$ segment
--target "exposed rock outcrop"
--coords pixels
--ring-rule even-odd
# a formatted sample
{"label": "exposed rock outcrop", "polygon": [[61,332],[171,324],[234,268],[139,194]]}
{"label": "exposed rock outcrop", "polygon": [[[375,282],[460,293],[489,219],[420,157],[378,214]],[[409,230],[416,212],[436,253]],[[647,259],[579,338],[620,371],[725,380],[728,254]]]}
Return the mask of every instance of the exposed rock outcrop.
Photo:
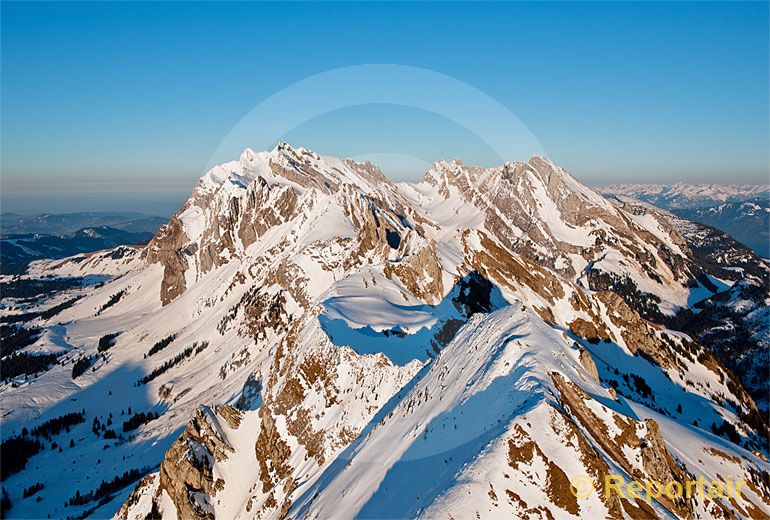
{"label": "exposed rock outcrop", "polygon": [[164,306],[169,303],[185,291],[186,287],[185,272],[188,267],[188,256],[195,253],[197,246],[193,244],[186,248],[185,247],[189,242],[189,238],[185,233],[181,223],[177,217],[172,217],[167,224],[162,227],[144,250],[146,261],[151,264],[158,263],[163,266],[164,271],[160,289],[160,299]]}
{"label": "exposed rock outcrop", "polygon": [[228,406],[217,408],[202,407],[193,418],[184,432],[169,450],[160,468],[158,493],[165,492],[174,504],[179,518],[184,520],[193,519],[214,519],[214,514],[209,499],[224,487],[224,481],[215,478],[212,471],[213,463],[225,460],[234,451],[223,432],[220,420],[225,422],[230,429],[237,429],[240,423],[240,412]]}

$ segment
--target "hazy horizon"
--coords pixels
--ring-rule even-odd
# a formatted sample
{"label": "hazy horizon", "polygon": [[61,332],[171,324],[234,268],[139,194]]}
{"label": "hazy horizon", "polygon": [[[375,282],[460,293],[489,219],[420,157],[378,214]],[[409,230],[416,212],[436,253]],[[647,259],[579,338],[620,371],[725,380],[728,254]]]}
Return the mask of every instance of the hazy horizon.
{"label": "hazy horizon", "polygon": [[[53,191],[35,190],[21,182],[17,183],[9,190],[5,190],[6,180],[0,179],[3,187],[0,191],[0,212],[26,215],[89,212],[137,212],[152,216],[169,217],[176,212],[187,199],[198,180],[206,171],[202,171],[199,175],[188,180],[168,181],[149,179],[143,182],[116,182],[117,189],[113,191],[108,190],[110,183],[102,180],[92,181],[60,182]],[[387,153],[373,153],[353,156],[342,155],[338,157],[351,158],[360,162],[367,160],[381,167],[389,180],[414,182],[419,181],[432,164],[407,154]],[[594,188],[601,188],[616,184],[638,184],[671,185],[679,182],[725,186],[734,185],[768,185],[770,182],[703,182],[675,179],[665,182],[648,182],[629,180],[614,182],[610,179],[600,184],[589,184],[573,173],[584,184]],[[388,165],[396,164],[402,168],[422,164],[422,169],[413,168],[414,174],[404,175],[403,170],[387,171],[378,159],[389,159]],[[492,166],[497,164],[480,164],[457,157],[468,165]],[[158,191],[137,191],[142,188],[158,187]],[[456,158],[447,156],[439,159],[448,161]],[[320,151],[324,155],[331,155]],[[568,170],[564,165],[558,164]]]}

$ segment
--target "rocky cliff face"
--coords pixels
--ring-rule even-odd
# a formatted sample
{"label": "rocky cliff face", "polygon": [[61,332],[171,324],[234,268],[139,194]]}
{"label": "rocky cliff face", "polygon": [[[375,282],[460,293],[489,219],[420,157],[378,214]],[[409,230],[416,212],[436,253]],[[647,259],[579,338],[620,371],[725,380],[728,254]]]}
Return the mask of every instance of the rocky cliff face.
{"label": "rocky cliff face", "polygon": [[159,491],[167,494],[175,505],[179,518],[214,518],[213,508],[210,502],[224,486],[224,480],[213,473],[213,464],[226,460],[234,451],[223,431],[225,424],[230,430],[235,430],[240,426],[241,416],[236,410],[230,407],[225,407],[218,410],[203,408],[197,411],[182,435],[170,448],[161,466],[159,474]]}
{"label": "rocky cliff face", "polygon": [[[266,518],[508,516],[650,518],[667,510],[680,517],[710,517],[743,510],[770,513],[765,482],[767,424],[737,378],[698,341],[670,328],[676,315],[719,289],[668,217],[651,208],[628,201],[609,202],[542,156],[493,168],[468,167],[458,161],[437,163],[418,184],[391,184],[374,165],[332,158],[283,144],[270,152],[245,151],[239,160],[214,168],[201,179],[187,202],[141,253],[103,270],[117,276],[103,287],[87,289],[77,304],[58,316],[74,349],[95,351],[94,333],[121,332],[99,366],[84,379],[85,392],[109,393],[158,414],[109,453],[130,453],[158,470],[139,482],[118,513],[121,518]],[[722,475],[726,470],[757,483],[744,499],[677,502],[599,496],[577,498],[570,490],[570,479],[584,473],[596,479],[617,471],[629,477],[684,481],[688,474]],[[71,273],[76,262],[35,265],[39,273]],[[35,391],[28,386],[4,395],[4,407],[12,407]],[[95,317],[93,311],[121,290],[119,300]],[[58,398],[64,403],[78,392],[64,389]],[[120,413],[107,403],[100,413]],[[125,461],[109,459],[116,469]]]}

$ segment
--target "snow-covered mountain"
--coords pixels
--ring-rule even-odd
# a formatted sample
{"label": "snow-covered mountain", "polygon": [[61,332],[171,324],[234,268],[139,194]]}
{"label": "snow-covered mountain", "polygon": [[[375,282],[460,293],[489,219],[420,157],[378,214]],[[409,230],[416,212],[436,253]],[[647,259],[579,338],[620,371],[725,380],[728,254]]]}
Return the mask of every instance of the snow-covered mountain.
{"label": "snow-covered mountain", "polygon": [[676,214],[690,220],[706,224],[726,232],[765,258],[770,258],[770,200],[762,198],[740,202],[727,202],[714,206],[702,208],[683,208],[675,210]]}
{"label": "snow-covered mountain", "polygon": [[668,215],[671,221],[682,236],[686,238],[694,259],[703,271],[711,276],[711,280],[724,280],[729,287],[716,288],[715,294],[696,303],[692,307],[680,309],[677,314],[668,324],[679,330],[684,330],[709,348],[729,370],[738,375],[745,388],[752,394],[759,409],[766,415],[770,414],[770,398],[767,376],[770,371],[770,282],[767,269],[768,261],[760,257],[727,234],[709,226],[699,224],[674,215]]}
{"label": "snow-covered mountain", "polygon": [[712,207],[727,202],[742,202],[757,199],[767,200],[770,196],[770,184],[750,185],[693,184],[680,181],[670,185],[658,184],[618,184],[602,188],[602,192],[611,195],[617,195],[629,197],[644,201],[667,210],[702,208]]}
{"label": "snow-covered mountain", "polygon": [[695,185],[681,182],[671,185],[622,184],[610,186],[602,190],[605,195],[629,197],[652,204],[687,219],[714,227],[729,234],[765,258],[770,257],[770,185]]}
{"label": "snow-covered mountain", "polygon": [[0,259],[3,274],[24,273],[32,261],[42,259],[56,259],[68,257],[80,253],[87,253],[125,245],[145,244],[153,237],[159,226],[153,231],[127,231],[106,226],[82,228],[74,233],[61,235],[39,234],[13,234],[0,236]]}
{"label": "snow-covered mountain", "polygon": [[145,244],[167,220],[160,217],[150,216],[139,213],[84,212],[78,213],[23,215],[5,212],[0,214],[0,273],[5,274],[24,273],[31,261],[41,259],[57,259],[124,245]]}
{"label": "snow-covered mountain", "polygon": [[[435,163],[419,184],[393,184],[374,165],[324,156],[283,143],[270,152],[245,151],[238,160],[214,168],[202,177],[186,203],[144,248],[125,248],[33,264],[27,276],[3,282],[12,295],[3,311],[4,369],[0,414],[3,418],[3,487],[10,502],[9,517],[116,516],[120,518],[266,518],[545,517],[549,518],[769,516],[768,422],[738,378],[698,339],[670,327],[686,311],[744,282],[744,270],[722,278],[694,251],[670,214],[628,199],[607,200],[543,157],[487,169],[467,166],[458,160]],[[611,473],[638,480],[741,479],[748,483],[743,497],[682,500],[606,497],[598,492],[581,498],[571,492],[570,480],[584,474],[598,483]],[[763,276],[769,269],[750,252],[741,260]],[[44,287],[51,296],[29,298]]]}

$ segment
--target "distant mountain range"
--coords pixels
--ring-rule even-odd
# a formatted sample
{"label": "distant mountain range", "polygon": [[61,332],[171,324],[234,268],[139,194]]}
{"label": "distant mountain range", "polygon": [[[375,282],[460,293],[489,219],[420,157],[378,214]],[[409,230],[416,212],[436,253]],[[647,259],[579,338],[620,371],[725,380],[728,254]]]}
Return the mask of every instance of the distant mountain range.
{"label": "distant mountain range", "polygon": [[629,197],[652,204],[687,219],[714,227],[729,234],[765,258],[770,257],[770,185],[734,185],[690,184],[679,182],[671,185],[625,184],[614,185],[601,190],[605,195]]}
{"label": "distant mountain range", "polygon": [[606,194],[627,196],[649,203],[666,210],[701,208],[716,206],[725,202],[739,202],[757,199],[770,199],[770,185],[729,185],[707,184],[693,184],[682,182],[678,182],[669,185],[657,184],[615,184],[600,190]]}
{"label": "distant mountain range", "polygon": [[766,199],[756,199],[751,201],[737,202],[727,202],[714,206],[703,208],[677,209],[674,213],[687,219],[706,224],[728,233],[764,257],[770,257],[770,201]]}
{"label": "distant mountain range", "polygon": [[162,225],[166,223],[167,219],[136,212],[84,212],[60,214],[49,214],[23,215],[7,212],[3,212],[0,216],[0,234],[4,235],[19,234],[30,234],[39,233],[49,235],[61,235],[73,233],[84,228],[95,227],[108,227],[131,232],[141,232],[150,231],[154,233]]}
{"label": "distant mountain range", "polygon": [[44,258],[55,259],[112,248],[122,245],[136,245],[146,243],[165,222],[163,218],[137,213],[117,213],[84,212],[67,214],[45,214],[29,216],[7,213],[0,214],[0,253],[1,273],[6,274],[23,272],[31,261]]}

